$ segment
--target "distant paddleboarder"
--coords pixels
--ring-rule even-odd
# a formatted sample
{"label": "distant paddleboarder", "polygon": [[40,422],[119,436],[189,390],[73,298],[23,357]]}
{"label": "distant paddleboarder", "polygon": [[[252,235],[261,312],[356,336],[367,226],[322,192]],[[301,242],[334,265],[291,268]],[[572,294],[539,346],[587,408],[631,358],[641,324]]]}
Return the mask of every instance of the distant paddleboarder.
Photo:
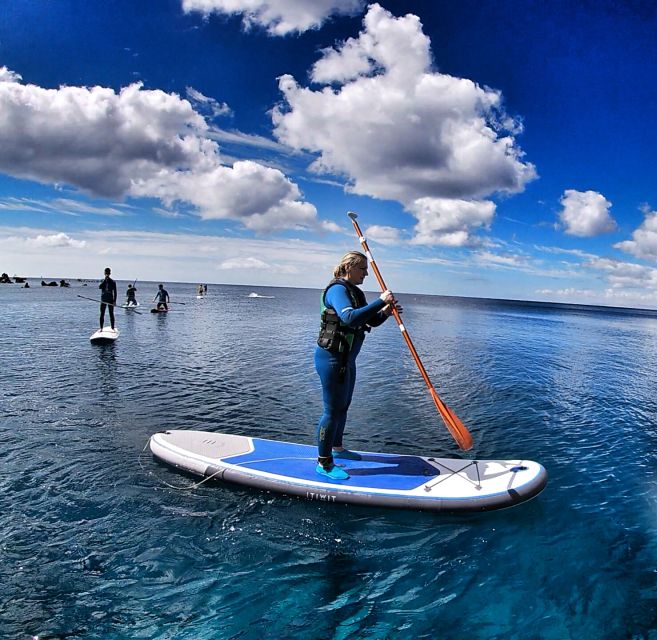
{"label": "distant paddleboarder", "polygon": [[170,300],[168,292],[164,289],[163,284],[158,284],[158,291],[154,297],[153,302],[157,302],[156,309],[168,311],[168,304]]}
{"label": "distant paddleboarder", "polygon": [[137,289],[133,284],[129,284],[126,293],[126,306],[137,306],[138,304],[136,298],[136,293]]}
{"label": "distant paddleboarder", "polygon": [[114,305],[116,305],[117,297],[117,289],[115,281],[110,277],[111,273],[111,269],[108,266],[104,271],[105,276],[98,287],[101,291],[100,318],[100,329],[102,330],[104,326],[105,309],[109,306],[109,313],[111,328],[115,329]]}

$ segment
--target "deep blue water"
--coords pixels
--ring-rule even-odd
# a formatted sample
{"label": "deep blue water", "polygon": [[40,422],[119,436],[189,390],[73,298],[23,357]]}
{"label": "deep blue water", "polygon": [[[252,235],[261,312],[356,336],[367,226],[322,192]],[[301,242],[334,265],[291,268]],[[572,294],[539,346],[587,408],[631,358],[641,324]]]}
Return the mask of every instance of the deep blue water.
{"label": "deep blue water", "polygon": [[[96,347],[87,340],[97,325],[97,305],[75,295],[97,295],[97,288],[73,282],[70,289],[0,285],[0,638],[224,638],[639,639],[657,639],[657,383],[657,313],[544,304],[402,295],[405,323],[439,394],[469,427],[475,439],[474,452],[460,453],[442,424],[393,321],[369,335],[359,360],[359,379],[347,433],[349,446],[376,451],[484,458],[526,458],[540,461],[551,475],[547,488],[534,500],[508,510],[463,516],[320,504],[218,483],[188,489],[196,480],[155,462],[144,448],[151,433],[169,428],[210,430],[311,443],[322,403],[312,357],[318,322],[318,291],[210,285],[207,299],[196,300],[194,284],[167,286],[176,304],[169,315],[116,313],[121,336],[115,345]],[[155,283],[137,283],[142,304],[155,294]],[[274,297],[249,299],[251,290]]]}

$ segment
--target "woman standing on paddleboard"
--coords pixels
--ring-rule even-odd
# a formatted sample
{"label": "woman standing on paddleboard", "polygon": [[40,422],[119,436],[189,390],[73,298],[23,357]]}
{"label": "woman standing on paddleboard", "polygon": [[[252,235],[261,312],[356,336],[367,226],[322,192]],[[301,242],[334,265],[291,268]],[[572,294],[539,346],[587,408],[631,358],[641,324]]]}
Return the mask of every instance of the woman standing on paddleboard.
{"label": "woman standing on paddleboard", "polygon": [[100,322],[100,329],[102,330],[104,326],[105,309],[109,306],[109,313],[111,328],[115,329],[114,305],[116,305],[117,297],[117,289],[115,281],[110,276],[111,270],[108,266],[104,271],[105,276],[103,281],[100,283],[98,288],[101,289]]}
{"label": "woman standing on paddleboard", "polygon": [[348,410],[352,399],[356,376],[356,360],[367,331],[382,324],[392,313],[392,309],[396,302],[391,291],[386,290],[373,302],[368,305],[365,296],[359,287],[368,273],[368,261],[364,254],[353,251],[344,255],[334,271],[334,277],[323,292],[321,301],[322,307],[320,332],[315,353],[315,366],[322,384],[324,409],[317,428],[318,448],[317,473],[339,480],[349,478],[348,473],[334,463],[335,458],[357,460],[361,457],[357,453],[344,449],[343,436]]}

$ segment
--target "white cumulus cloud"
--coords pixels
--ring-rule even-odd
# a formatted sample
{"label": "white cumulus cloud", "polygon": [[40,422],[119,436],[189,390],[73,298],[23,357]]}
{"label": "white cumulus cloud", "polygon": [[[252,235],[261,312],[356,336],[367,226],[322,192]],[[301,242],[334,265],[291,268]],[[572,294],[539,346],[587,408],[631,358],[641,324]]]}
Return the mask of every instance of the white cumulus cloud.
{"label": "white cumulus cloud", "polygon": [[628,263],[608,258],[598,257],[589,259],[585,264],[587,267],[601,271],[606,275],[606,278],[612,288],[647,288],[657,290],[657,269],[633,263]]}
{"label": "white cumulus cloud", "polygon": [[38,235],[33,238],[29,238],[25,239],[25,244],[30,247],[38,248],[42,247],[47,248],[65,247],[74,248],[84,248],[87,242],[83,241],[77,241],[62,232],[50,235]]}
{"label": "white cumulus cloud", "polygon": [[366,233],[367,238],[384,245],[392,245],[399,244],[402,240],[400,230],[394,227],[379,225],[372,225],[367,228]]}
{"label": "white cumulus cloud", "polygon": [[638,258],[657,261],[657,211],[651,211],[647,208],[644,208],[645,219],[641,225],[632,234],[632,240],[628,240],[617,243],[614,246],[633,255]]}
{"label": "white cumulus cloud", "polygon": [[134,195],[157,197],[169,207],[176,201],[193,202],[198,208],[202,219],[238,219],[248,228],[262,233],[287,228],[309,228],[316,225],[316,210],[314,206],[300,200],[301,194],[297,186],[280,171],[252,161],[236,161],[232,167],[217,165],[201,172],[186,172],[168,168],[161,169],[157,175],[143,180],[135,180],[131,190]]}
{"label": "white cumulus cloud", "polygon": [[20,82],[22,78],[20,75],[12,71],[5,66],[0,67],[0,82],[9,82],[11,83]]}
{"label": "white cumulus cloud", "polygon": [[13,81],[0,84],[0,170],[11,175],[47,182],[64,182],[105,197],[120,197],[129,192],[133,175],[149,177],[163,166],[197,166],[209,157],[213,151],[199,134],[207,127],[203,118],[194,112],[189,102],[161,91],[144,91],[138,83],[125,88],[117,94],[111,89],[99,87],[64,87],[49,89]]}
{"label": "white cumulus cloud", "polygon": [[493,202],[484,200],[480,201],[427,197],[416,199],[408,208],[418,220],[415,230],[416,234],[412,242],[416,244],[455,246],[463,246],[467,244],[476,244],[475,240],[471,235],[471,230],[476,228],[489,226],[493,219],[496,207]]}
{"label": "white cumulus cloud", "polygon": [[[231,166],[223,163],[217,142],[209,138],[207,123],[186,99],[158,90],[145,90],[138,82],[119,91],[101,87],[64,87],[49,89],[22,83],[19,76],[3,67],[0,75],[0,173],[51,184],[66,183],[90,194],[107,198],[138,196],[158,198],[168,206],[177,201],[191,204],[203,219],[239,219],[246,227],[262,232],[285,228],[318,227],[315,207],[304,201],[300,189],[279,170],[251,161],[236,162]],[[208,98],[205,105],[217,105]],[[206,96],[194,93],[196,100]]]}
{"label": "white cumulus cloud", "polygon": [[225,270],[245,269],[248,270],[266,270],[270,269],[270,265],[261,259],[253,257],[245,257],[243,258],[236,258],[225,260],[219,264],[218,268]]}
{"label": "white cumulus cloud", "polygon": [[364,4],[363,0],[181,0],[184,12],[198,12],[207,17],[212,14],[241,15],[244,27],[248,29],[254,26],[264,27],[272,35],[282,36],[296,32],[302,32],[320,27],[331,15],[352,14],[361,9]]}
{"label": "white cumulus cloud", "polygon": [[[492,203],[483,208],[481,200],[497,192],[512,193],[522,191],[526,183],[536,177],[534,165],[523,161],[523,154],[516,144],[514,136],[522,130],[522,125],[504,112],[500,92],[480,86],[469,80],[432,71],[430,43],[417,16],[411,14],[397,18],[376,3],[369,7],[361,34],[334,48],[325,50],[311,72],[313,82],[325,85],[319,88],[303,87],[290,75],[281,76],[278,85],[286,101],[272,111],[276,136],[288,146],[318,154],[311,168],[317,172],[345,176],[352,191],[359,194],[401,202],[411,213],[421,212],[417,241],[457,245],[471,242],[469,218],[473,208],[495,213]],[[471,207],[456,207],[465,214],[463,219],[444,228],[444,221],[430,222],[431,210],[438,218],[446,200],[472,203]],[[489,213],[482,214],[486,221],[477,216],[476,227],[490,222]],[[438,201],[435,206],[426,203],[430,198]],[[437,233],[428,232],[434,225]]]}
{"label": "white cumulus cloud", "polygon": [[583,192],[571,189],[565,191],[560,201],[563,207],[559,215],[560,221],[564,227],[565,233],[580,237],[591,237],[615,231],[617,227],[615,220],[611,217],[609,210],[612,205],[602,194],[591,190]]}
{"label": "white cumulus cloud", "polygon": [[257,257],[249,256],[224,260],[216,267],[220,270],[227,271],[258,271],[270,273],[285,274],[298,274],[300,270],[295,266],[290,264],[278,262],[267,262]]}

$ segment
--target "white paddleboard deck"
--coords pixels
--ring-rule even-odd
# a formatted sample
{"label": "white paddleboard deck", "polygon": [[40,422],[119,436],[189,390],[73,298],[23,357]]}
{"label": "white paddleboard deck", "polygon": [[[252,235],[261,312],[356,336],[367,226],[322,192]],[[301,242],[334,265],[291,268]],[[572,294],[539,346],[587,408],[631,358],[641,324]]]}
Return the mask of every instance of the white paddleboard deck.
{"label": "white paddleboard deck", "polygon": [[533,498],[544,488],[547,482],[547,472],[540,464],[526,460],[479,460],[453,459],[384,453],[357,452],[363,457],[358,461],[335,459],[350,475],[349,479],[338,482],[315,472],[317,451],[314,446],[211,432],[172,430],[152,435],[149,446],[155,457],[167,463],[196,475],[320,501],[411,509],[445,511],[482,511],[512,506]]}
{"label": "white paddleboard deck", "polygon": [[90,342],[97,344],[110,343],[115,341],[118,337],[120,332],[119,332],[118,328],[112,329],[109,327],[104,327],[104,328],[93,333],[90,337]]}

